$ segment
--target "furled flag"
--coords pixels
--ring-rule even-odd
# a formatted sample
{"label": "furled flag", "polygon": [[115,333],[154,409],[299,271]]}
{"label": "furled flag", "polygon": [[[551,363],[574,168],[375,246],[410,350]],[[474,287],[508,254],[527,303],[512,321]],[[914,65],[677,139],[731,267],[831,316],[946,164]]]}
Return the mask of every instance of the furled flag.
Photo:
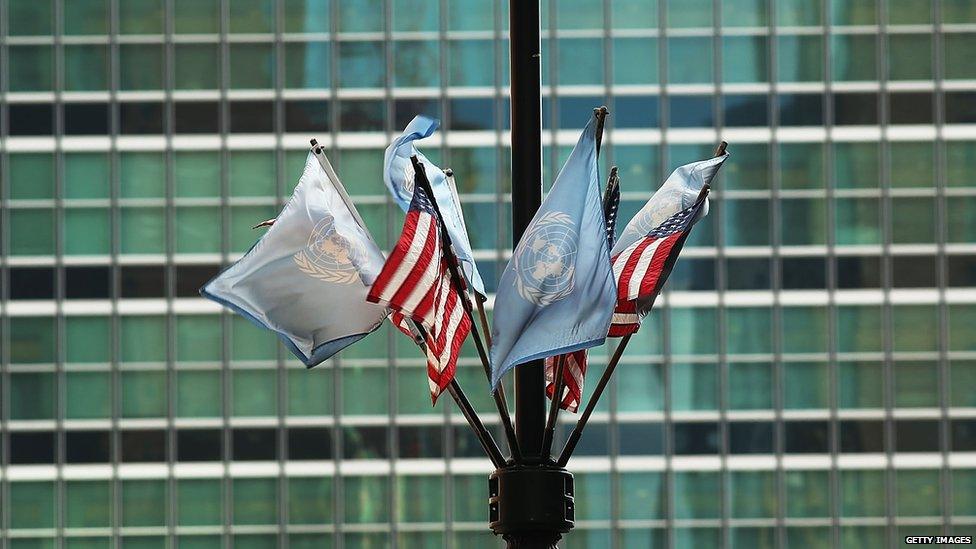
{"label": "furled flag", "polygon": [[[613,247],[611,254],[616,259],[636,242],[640,241],[672,216],[698,203],[704,188],[709,185],[729,155],[722,147],[721,154],[709,159],[684,165],[674,170],[665,182],[652,196],[645,205],[630,221]],[[610,337],[619,337],[636,332],[639,328],[641,319],[650,311],[657,293],[653,293],[645,298],[618,301],[609,334]],[[709,213],[707,195],[696,212],[692,224]],[[666,273],[658,285],[660,287],[668,277]],[[619,275],[615,274],[615,278],[620,286]]]}
{"label": "furled flag", "polygon": [[257,324],[278,334],[288,348],[308,367],[315,366],[373,331],[382,324],[388,313],[385,307],[366,302],[367,289],[383,265],[383,255],[373,240],[327,159],[310,153],[307,158],[303,174],[292,196],[267,231],[241,259],[223,271],[200,289],[201,295],[219,303]]}
{"label": "furled flag", "polygon": [[416,155],[419,161],[423,164],[436,200],[438,204],[465,278],[475,291],[486,296],[483,282],[474,259],[470,242],[466,230],[460,204],[454,197],[452,189],[445,173],[417,150],[414,141],[428,137],[437,129],[440,121],[418,114],[406,127],[401,135],[396,138],[386,150],[384,158],[384,180],[395,201],[405,212],[409,211],[414,188],[414,171],[410,157]]}
{"label": "furled flag", "polygon": [[447,387],[454,377],[460,348],[471,328],[471,319],[464,309],[458,289],[452,282],[447,258],[444,253],[439,219],[427,192],[420,186],[414,190],[400,238],[373,284],[367,297],[370,302],[387,304],[394,311],[393,322],[401,331],[416,338],[406,321],[408,318],[423,327],[422,337],[427,356],[427,368],[432,401],[436,404],[436,399]]}
{"label": "furled flag", "polygon": [[528,361],[571,352],[602,344],[608,331],[616,295],[609,259],[609,246],[600,194],[595,143],[596,118],[592,117],[583,131],[577,144],[558,175],[548,195],[526,229],[501,277],[496,295],[491,357],[493,387],[497,386],[503,374],[515,366]]}
{"label": "furled flag", "polygon": [[[556,390],[555,372],[558,371],[559,361],[563,361],[563,376],[564,383],[560,403],[560,407],[571,412],[576,412],[581,402],[584,382],[587,365],[587,353],[585,349],[553,357],[547,357],[545,362],[546,390],[547,396],[551,399]],[[609,246],[612,247],[615,239],[615,225],[620,201],[619,179],[617,175],[617,168],[613,167],[609,176],[606,190],[603,199],[603,208],[605,224]]]}

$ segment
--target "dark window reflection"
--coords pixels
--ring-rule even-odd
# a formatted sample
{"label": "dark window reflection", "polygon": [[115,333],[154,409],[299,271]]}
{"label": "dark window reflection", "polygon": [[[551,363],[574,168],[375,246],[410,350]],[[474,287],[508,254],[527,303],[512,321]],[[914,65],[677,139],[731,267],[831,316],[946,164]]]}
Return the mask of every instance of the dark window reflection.
{"label": "dark window reflection", "polygon": [[288,441],[288,460],[333,460],[332,437],[332,430],[327,428],[289,428],[287,433]]}
{"label": "dark window reflection", "polygon": [[495,106],[493,98],[459,98],[450,100],[450,129],[459,130],[491,130],[495,128]]}
{"label": "dark window reflection", "polygon": [[274,103],[270,101],[236,101],[230,103],[230,133],[270,133],[274,131]]}
{"label": "dark window reflection", "polygon": [[233,460],[277,460],[277,431],[273,429],[233,429],[232,436]]}
{"label": "dark window reflection", "polygon": [[10,436],[10,464],[47,464],[54,463],[55,457],[54,447],[55,435],[51,432],[12,432]]}
{"label": "dark window reflection", "polygon": [[951,447],[951,451],[958,452],[976,452],[976,420],[970,419],[959,419],[951,421],[950,425]]}
{"label": "dark window reflection", "polygon": [[765,126],[769,125],[768,95],[762,95],[727,95],[723,97],[724,125],[732,127]]}
{"label": "dark window reflection", "polygon": [[26,103],[8,103],[8,113],[9,135],[18,136],[52,135],[54,130],[53,105],[49,103],[38,104]]}
{"label": "dark window reflection", "polygon": [[651,423],[622,423],[618,424],[620,455],[661,455],[663,451],[663,428],[661,423],[655,422]]}
{"label": "dark window reflection", "polygon": [[819,94],[783,94],[778,97],[779,123],[783,126],[818,126],[823,124],[823,97]]}
{"label": "dark window reflection", "polygon": [[382,100],[351,100],[340,102],[339,120],[341,131],[384,131],[385,108]]}
{"label": "dark window reflection", "polygon": [[223,452],[223,432],[218,429],[185,429],[177,432],[177,461],[221,461]]}
{"label": "dark window reflection", "polygon": [[756,290],[769,289],[771,285],[771,262],[769,258],[727,258],[726,263],[726,284],[728,290]]}
{"label": "dark window reflection", "polygon": [[669,107],[669,127],[710,127],[714,125],[713,97],[709,94],[699,96],[672,96],[668,99]]}
{"label": "dark window reflection", "polygon": [[878,93],[841,93],[833,94],[832,98],[834,113],[834,125],[874,125],[878,123]]}
{"label": "dark window reflection", "polygon": [[884,422],[877,420],[847,420],[839,422],[839,431],[840,453],[879,453],[884,451]]}
{"label": "dark window reflection", "polygon": [[774,432],[772,422],[758,422],[744,421],[729,423],[729,451],[734,454],[764,454],[773,453],[774,446],[773,441]]}
{"label": "dark window reflection", "polygon": [[166,296],[165,266],[123,266],[120,270],[120,278],[121,296],[127,298],[154,298]]}
{"label": "dark window reflection", "polygon": [[199,295],[199,289],[220,272],[221,268],[220,265],[181,265],[176,267],[176,297],[195,297]]}
{"label": "dark window reflection", "polygon": [[676,262],[667,282],[669,289],[677,291],[706,291],[715,289],[715,260],[708,258],[681,258]]}
{"label": "dark window reflection", "polygon": [[444,456],[443,437],[443,430],[441,426],[406,426],[398,428],[398,457],[405,458],[439,458]]}
{"label": "dark window reflection", "polygon": [[65,436],[65,463],[105,463],[111,461],[111,433],[107,431],[66,431]]}
{"label": "dark window reflection", "polygon": [[[604,423],[599,423],[589,422],[573,455],[588,456],[605,456],[609,451],[609,426]],[[563,429],[560,439],[564,439],[569,433],[569,429]],[[562,440],[560,440],[553,444],[553,448],[562,448]]]}
{"label": "dark window reflection", "polygon": [[370,426],[366,427],[347,427],[343,429],[343,459],[364,459],[385,458],[389,457],[387,434],[387,428],[382,426]]}
{"label": "dark window reflection", "polygon": [[902,92],[889,94],[889,123],[894,124],[932,124],[934,120],[933,105],[933,94],[929,92]]}
{"label": "dark window reflection", "polygon": [[939,420],[934,420],[895,421],[895,451],[900,452],[940,452],[939,435]]}
{"label": "dark window reflection", "polygon": [[605,104],[606,100],[602,97],[586,96],[581,97],[576,96],[558,98],[558,107],[559,129],[582,129],[588,122],[593,113],[592,109]]}
{"label": "dark window reflection", "polygon": [[947,255],[948,281],[948,286],[976,286],[976,255]]}
{"label": "dark window reflection", "polygon": [[945,123],[964,123],[969,124],[976,123],[976,92],[968,91],[963,92],[946,92],[944,97],[945,111]]}
{"label": "dark window reflection", "polygon": [[826,288],[826,260],[822,257],[781,257],[781,263],[782,289],[821,289]]}
{"label": "dark window reflection", "polygon": [[686,454],[710,454],[717,453],[719,448],[719,431],[717,423],[698,422],[674,423],[674,453],[679,455]]}
{"label": "dark window reflection", "polygon": [[55,284],[54,269],[49,267],[23,267],[21,268],[11,268],[9,272],[9,299],[29,300],[38,299],[55,299]]}
{"label": "dark window reflection", "polygon": [[660,101],[658,95],[639,95],[635,96],[627,95],[625,96],[616,96],[614,100],[612,127],[621,129],[630,128],[658,128],[660,123],[659,118]]}
{"label": "dark window reflection", "polygon": [[156,102],[124,102],[118,104],[119,112],[119,129],[121,134],[163,134],[163,104]]}
{"label": "dark window reflection", "polygon": [[329,103],[325,100],[303,100],[301,101],[287,101],[284,105],[285,131],[290,132],[300,132],[329,131]]}
{"label": "dark window reflection", "polygon": [[404,128],[416,115],[425,115],[432,118],[441,118],[441,108],[439,99],[412,98],[410,99],[397,99],[394,103],[394,122],[395,128],[398,132]]}
{"label": "dark window reflection", "polygon": [[837,287],[843,289],[872,288],[880,287],[881,283],[880,276],[880,258],[876,256],[842,256],[837,258]]}
{"label": "dark window reflection", "polygon": [[786,453],[825,453],[829,452],[828,425],[827,421],[793,421],[795,422],[784,422],[785,448]]}
{"label": "dark window reflection", "polygon": [[69,299],[104,299],[110,297],[111,287],[111,269],[107,267],[66,267],[64,273],[65,279],[65,297]]}
{"label": "dark window reflection", "polygon": [[195,101],[193,102],[177,102],[174,106],[175,133],[182,134],[203,134],[220,132],[220,102]]}
{"label": "dark window reflection", "polygon": [[484,452],[476,435],[466,426],[455,426],[453,429],[453,457],[466,458],[471,458],[484,457]]}
{"label": "dark window reflection", "polygon": [[936,277],[936,256],[894,256],[892,260],[892,281],[894,287],[907,287],[912,288],[937,286]]}
{"label": "dark window reflection", "polygon": [[67,103],[63,104],[64,135],[105,135],[109,133],[109,105],[105,103],[89,103]]}
{"label": "dark window reflection", "polygon": [[166,449],[166,432],[162,430],[139,430],[135,431],[121,431],[121,462],[167,462]]}

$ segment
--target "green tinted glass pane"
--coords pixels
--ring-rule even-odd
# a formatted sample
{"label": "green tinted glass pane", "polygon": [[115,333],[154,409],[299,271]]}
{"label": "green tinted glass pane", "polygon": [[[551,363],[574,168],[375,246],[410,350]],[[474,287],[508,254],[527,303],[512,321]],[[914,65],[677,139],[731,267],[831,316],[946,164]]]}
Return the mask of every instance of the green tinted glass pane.
{"label": "green tinted glass pane", "polygon": [[926,305],[898,305],[893,307],[892,315],[894,351],[936,351],[938,344],[938,314],[936,306]]}
{"label": "green tinted glass pane", "polygon": [[165,196],[165,154],[153,152],[123,152],[119,154],[120,166],[120,190],[122,198],[142,198],[161,197]]}
{"label": "green tinted glass pane", "polygon": [[51,46],[41,45],[17,45],[8,47],[7,54],[8,58],[9,90],[13,92],[52,91],[53,87],[53,52]]}
{"label": "green tinted glass pane", "polygon": [[167,549],[166,539],[162,537],[134,536],[123,537],[121,546],[125,549]]}
{"label": "green tinted glass pane", "polygon": [[401,40],[393,42],[394,64],[394,85],[398,87],[434,87],[439,85],[440,48],[438,42],[425,40]]}
{"label": "green tinted glass pane", "polygon": [[66,91],[91,91],[106,90],[108,86],[108,49],[106,45],[92,44],[82,45],[64,45],[64,77],[63,86]]}
{"label": "green tinted glass pane", "polygon": [[718,473],[697,471],[679,471],[674,473],[674,481],[673,501],[675,518],[682,519],[703,519],[718,518],[720,514],[720,499],[714,496],[720,492],[721,477]]}
{"label": "green tinted glass pane", "polygon": [[215,44],[175,44],[174,49],[174,89],[188,90],[205,89],[214,89],[219,88],[220,68],[219,46]]}
{"label": "green tinted glass pane", "polygon": [[330,0],[284,0],[284,22],[285,32],[294,33],[324,33],[330,31]]}
{"label": "green tinted glass pane", "polygon": [[674,308],[671,312],[671,348],[673,354],[711,354],[716,352],[716,309],[704,308]]}
{"label": "green tinted glass pane", "polygon": [[166,249],[166,232],[165,209],[156,207],[122,207],[121,214],[120,246],[122,253],[138,254],[143,253],[164,253]]}
{"label": "green tinted glass pane", "polygon": [[65,485],[65,526],[70,528],[99,527],[110,527],[111,515],[111,484],[107,481],[67,481]]}
{"label": "green tinted glass pane", "polygon": [[823,80],[823,40],[821,36],[811,35],[787,35],[778,37],[777,66],[778,82],[795,82],[818,81]]}
{"label": "green tinted glass pane", "polygon": [[122,404],[121,408],[123,417],[139,418],[152,417],[161,417],[166,415],[166,403],[167,385],[165,372],[157,371],[125,371],[121,373]]}
{"label": "green tinted glass pane", "polygon": [[427,373],[425,368],[419,367],[407,367],[399,368],[397,372],[397,387],[398,395],[397,404],[399,413],[408,414],[432,414],[437,413],[437,409],[431,406],[429,400],[418,392],[418,387],[423,387],[427,382]]}
{"label": "green tinted glass pane", "polygon": [[959,406],[972,407],[976,406],[976,393],[970,389],[976,381],[976,362],[967,360],[950,360],[950,366],[951,370],[950,377],[951,381],[950,386],[950,402],[952,406]]}
{"label": "green tinted glass pane", "polygon": [[67,372],[66,377],[67,384],[66,393],[65,416],[70,419],[86,419],[107,418],[111,416],[112,395],[111,384],[111,375],[107,372]]}
{"label": "green tinted glass pane", "polygon": [[[667,43],[668,49],[668,79],[671,84],[711,83],[714,78],[714,72],[712,66],[712,39],[708,37],[677,37],[668,39]],[[687,62],[688,59],[696,59],[694,63]]]}
{"label": "green tinted glass pane", "polygon": [[[233,360],[272,360],[276,359],[277,339],[273,332],[258,327],[248,320],[235,314],[231,320],[232,336],[231,354]],[[219,346],[220,334],[216,331],[214,343]]]}
{"label": "green tinted glass pane", "polygon": [[65,34],[76,35],[108,34],[109,12],[108,0],[71,0],[63,3],[63,28]]}
{"label": "green tinted glass pane", "polygon": [[390,515],[389,504],[389,481],[387,477],[381,476],[372,476],[368,477],[343,477],[344,503],[344,523],[376,523],[388,520]]}
{"label": "green tinted glass pane", "polygon": [[722,66],[722,82],[733,83],[764,82],[768,81],[768,42],[765,36],[727,36],[722,38],[723,61]]}
{"label": "green tinted glass pane", "polygon": [[236,0],[229,4],[230,20],[230,33],[269,33],[274,31],[274,4],[272,0]]}
{"label": "green tinted glass pane", "polygon": [[563,0],[555,5],[555,11],[560,29],[583,29],[598,28],[602,26],[603,10],[603,6],[599,3],[588,0]]}
{"label": "green tinted glass pane", "polygon": [[966,51],[973,51],[976,46],[976,34],[970,33],[948,33],[944,35],[945,74],[945,78],[952,79],[971,79],[976,78],[976,65],[965,54]]}
{"label": "green tinted glass pane", "polygon": [[9,22],[7,32],[11,35],[17,36],[30,35],[49,35],[53,33],[53,0],[9,0],[7,4],[7,14]]}
{"label": "green tinted glass pane", "polygon": [[677,28],[686,27],[711,27],[713,23],[712,20],[712,12],[713,4],[708,0],[668,0],[667,5],[667,12],[668,26]]}
{"label": "green tinted glass pane", "polygon": [[488,40],[450,40],[448,44],[448,72],[449,86],[491,86],[494,82],[494,44]]}
{"label": "green tinted glass pane", "polygon": [[930,197],[899,197],[891,199],[892,217],[892,241],[897,244],[922,243],[929,243],[935,241],[935,206],[934,199]]}
{"label": "green tinted glass pane", "polygon": [[211,207],[177,207],[176,212],[176,246],[177,252],[186,253],[215,253],[220,251],[221,237],[221,218],[219,208]]}
{"label": "green tinted glass pane", "polygon": [[220,195],[220,154],[216,152],[199,152],[179,151],[174,153],[174,162],[176,197],[211,197]]}
{"label": "green tinted glass pane", "polygon": [[[613,57],[613,82],[618,85],[633,84],[653,84],[658,82],[658,43],[656,38],[634,37],[616,37],[612,39]],[[634,59],[641,59],[640,63],[635,63]]]}
{"label": "green tinted glass pane", "polygon": [[769,188],[769,173],[768,169],[769,159],[769,147],[764,144],[744,144],[736,147],[737,161],[722,172],[722,186],[731,190],[741,190],[764,189]]}
{"label": "green tinted glass pane", "polygon": [[766,26],[768,22],[768,0],[725,0],[722,4],[721,14],[723,27],[740,27],[744,26],[751,27]]}
{"label": "green tinted glass pane", "polygon": [[841,508],[841,515],[845,517],[858,517],[885,516],[885,491],[884,480],[885,472],[880,470],[845,470],[838,471],[840,486]]}
{"label": "green tinted glass pane", "polygon": [[619,367],[616,373],[618,377],[618,409],[622,411],[650,411],[663,409],[663,391],[661,365],[656,364],[630,364]]}
{"label": "green tinted glass pane", "polygon": [[732,471],[729,476],[729,490],[731,494],[731,509],[733,518],[773,518],[776,513],[776,474],[770,471]]}
{"label": "green tinted glass pane", "polygon": [[53,210],[44,208],[14,209],[8,211],[10,227],[10,240],[9,247],[11,255],[54,255],[54,227]]}
{"label": "green tinted glass pane", "polygon": [[53,373],[15,373],[10,375],[10,418],[16,420],[27,420],[50,419],[54,417],[55,385],[55,378]]}
{"label": "green tinted glass pane", "polygon": [[976,197],[956,197],[952,200],[947,201],[948,227],[947,233],[949,242],[962,243],[971,243],[976,242],[976,216],[972,216],[972,212],[976,210]]}
{"label": "green tinted glass pane", "polygon": [[9,359],[11,363],[49,363],[55,361],[55,326],[54,319],[49,317],[33,316],[29,317],[11,317],[9,321]]}
{"label": "green tinted glass pane", "polygon": [[287,374],[288,388],[288,415],[306,416],[329,415],[333,411],[332,371],[320,368],[310,370],[300,369],[289,370]]}
{"label": "green tinted glass pane", "polygon": [[223,493],[223,487],[220,479],[180,479],[177,483],[177,521],[180,526],[188,526],[217,525],[222,523]]}
{"label": "green tinted glass pane", "polygon": [[332,489],[332,479],[316,477],[298,478],[288,478],[289,518],[289,524],[324,524],[332,522],[332,500],[333,496]]}
{"label": "green tinted glass pane", "polygon": [[350,415],[373,414],[383,414],[387,413],[389,402],[385,399],[365,399],[355,396],[366,394],[386,394],[389,381],[386,367],[379,368],[375,367],[357,367],[355,368],[343,368],[342,374],[343,404],[343,413]]}
{"label": "green tinted glass pane", "polygon": [[587,497],[577,502],[576,513],[577,519],[588,520],[605,520],[610,518],[611,497],[610,492],[610,479],[607,473],[580,473],[575,476],[575,485],[581,493],[586,493]]}
{"label": "green tinted glass pane", "polygon": [[277,479],[249,478],[247,479],[233,479],[233,524],[275,524],[277,520]]}
{"label": "green tinted glass pane", "polygon": [[294,42],[285,44],[285,88],[304,88],[327,89],[330,85],[330,73],[329,69],[330,53],[330,44],[326,42]]}
{"label": "green tinted glass pane", "polygon": [[627,486],[629,489],[619,491],[621,519],[664,519],[666,493],[663,474],[656,472],[623,472],[619,474],[620,486]]}
{"label": "green tinted glass pane", "polygon": [[890,150],[889,157],[890,163],[891,183],[892,187],[929,187],[933,186],[934,156],[934,148],[932,142],[893,142],[889,144]]}
{"label": "green tinted glass pane", "polygon": [[942,20],[945,23],[976,23],[976,6],[969,0],[942,0],[941,4]]}
{"label": "green tinted glass pane", "polygon": [[474,521],[483,520],[484,510],[479,500],[482,499],[480,495],[484,489],[484,478],[481,476],[465,475],[458,475],[453,477],[453,486],[455,495],[453,509],[453,516],[455,521]]}
{"label": "green tinted glass pane", "polygon": [[830,485],[827,471],[787,471],[785,475],[786,495],[786,513],[788,517],[823,517],[830,516]]}
{"label": "green tinted glass pane", "polygon": [[277,407],[276,388],[276,370],[234,370],[232,374],[233,412],[234,416],[271,416],[276,415]]}
{"label": "green tinted glass pane", "polygon": [[732,354],[751,354],[771,352],[771,310],[767,308],[737,308],[726,308],[727,327],[728,331],[726,341],[728,352]]}
{"label": "green tinted glass pane", "polygon": [[491,30],[494,26],[493,6],[489,3],[483,2],[479,0],[451,0],[448,10],[448,28],[451,30]]}
{"label": "green tinted glass pane", "polygon": [[120,318],[121,340],[121,358],[123,362],[137,362],[164,361],[166,357],[166,322],[164,317],[150,316],[124,316]]}
{"label": "green tinted glass pane", "polygon": [[768,409],[773,407],[773,367],[767,363],[743,363],[730,363],[728,367],[729,372],[728,391],[727,399],[729,407],[733,409]]}
{"label": "green tinted glass pane", "polygon": [[339,32],[381,32],[384,28],[383,17],[363,17],[363,14],[376,14],[383,13],[383,0],[339,0]]}
{"label": "green tinted glass pane", "polygon": [[108,362],[110,358],[110,322],[108,317],[83,316],[66,316],[64,320],[65,324],[65,356],[67,362]]}
{"label": "green tinted glass pane", "polygon": [[243,253],[249,249],[262,234],[253,228],[256,224],[276,216],[278,212],[275,206],[264,206],[232,207],[230,219],[231,231],[231,247],[232,251]]}
{"label": "green tinted glass pane", "polygon": [[218,32],[219,0],[174,0],[175,26],[175,33],[182,34],[213,33]]}
{"label": "green tinted glass pane", "polygon": [[939,405],[939,382],[938,367],[934,362],[918,361],[897,361],[894,366],[894,393],[895,407],[935,407]]}
{"label": "green tinted glass pane", "polygon": [[863,352],[880,351],[882,343],[881,330],[881,311],[879,307],[873,306],[842,306],[837,308],[837,344],[839,352]]}
{"label": "green tinted glass pane", "polygon": [[879,408],[883,406],[883,386],[877,382],[882,376],[882,368],[879,363],[867,362],[842,362],[838,365],[839,387],[838,403],[841,408]]}
{"label": "green tinted glass pane", "polygon": [[106,208],[67,208],[64,213],[63,237],[64,253],[70,255],[85,255],[106,254],[110,253],[110,211]]}
{"label": "green tinted glass pane", "polygon": [[54,170],[54,156],[48,153],[29,153],[25,154],[8,154],[9,198],[18,199],[53,198],[55,181]]}
{"label": "green tinted glass pane", "polygon": [[163,49],[161,45],[149,44],[122,44],[119,51],[120,89],[125,90],[153,90],[162,89]]}
{"label": "green tinted glass pane", "polygon": [[339,47],[339,87],[381,87],[385,80],[385,74],[383,56],[383,44],[379,42],[340,42]]}
{"label": "green tinted glass pane", "polygon": [[827,408],[829,404],[829,371],[827,363],[814,362],[784,363],[784,407],[788,409],[808,409]]}
{"label": "green tinted glass pane", "polygon": [[821,307],[797,307],[783,307],[781,312],[782,330],[782,348],[785,353],[804,353],[825,352],[827,348],[827,310]]}
{"label": "green tinted glass pane", "polygon": [[673,363],[671,367],[671,379],[672,409],[677,410],[716,410],[718,405],[718,369],[715,364],[707,363]]}
{"label": "green tinted glass pane", "polygon": [[840,81],[869,81],[877,78],[877,59],[876,55],[877,39],[875,35],[832,35],[831,67],[833,79]]}
{"label": "green tinted glass pane", "polygon": [[396,481],[397,507],[397,518],[398,522],[428,523],[443,520],[444,508],[444,489],[442,477],[433,476],[411,476],[398,476]]}
{"label": "green tinted glass pane", "polygon": [[899,470],[895,473],[896,507],[898,516],[926,516],[939,517],[942,512],[940,483],[938,470]]}
{"label": "green tinted glass pane", "polygon": [[976,186],[975,174],[976,176],[976,141],[951,141],[945,143],[946,165],[946,178],[948,186]]}
{"label": "green tinted glass pane", "polygon": [[[717,206],[725,209],[724,224],[724,236],[727,244],[731,246],[760,246],[769,244],[769,199],[725,199],[719,205],[716,200],[711,203],[713,207]],[[693,234],[703,234],[702,227],[698,227]]]}
{"label": "green tinted glass pane", "polygon": [[879,186],[879,148],[877,143],[858,143],[834,143],[833,150],[835,160],[834,167],[834,175],[837,188],[870,188]]}
{"label": "green tinted glass pane", "polygon": [[9,487],[9,498],[10,504],[9,511],[10,528],[55,528],[55,484],[51,482],[10,482]]}
{"label": "green tinted glass pane", "polygon": [[255,89],[272,88],[274,84],[274,58],[272,44],[245,44],[231,43],[230,48],[230,88],[235,89]]}
{"label": "green tinted glass pane", "polygon": [[163,19],[164,9],[163,0],[126,0],[118,3],[119,15],[119,26],[121,34],[160,34],[164,31]]}
{"label": "green tinted glass pane", "polygon": [[822,0],[776,0],[776,12],[778,25],[783,26],[809,26],[820,25],[822,22]]}
{"label": "green tinted glass pane", "polygon": [[808,199],[802,198],[800,199],[781,199],[780,204],[781,210],[780,223],[781,245],[817,245],[826,243],[827,217],[825,200],[821,198],[814,198]]}
{"label": "green tinted glass pane", "polygon": [[167,485],[165,480],[126,480],[121,482],[121,504],[122,526],[163,526],[166,522],[166,503]]}
{"label": "green tinted glass pane", "polygon": [[603,57],[602,40],[596,39],[558,39],[558,45],[559,51],[557,73],[558,83],[562,85],[595,85],[603,83]]}
{"label": "green tinted glass pane", "polygon": [[931,54],[932,40],[928,34],[890,34],[888,48],[888,77],[893,80],[927,80],[932,78]]}
{"label": "green tinted glass pane", "polygon": [[56,540],[53,538],[12,538],[9,543],[9,547],[12,549],[56,549]]}
{"label": "green tinted glass pane", "polygon": [[876,23],[877,17],[877,0],[831,0],[831,22],[835,25],[872,25]]}
{"label": "green tinted glass pane", "polygon": [[878,200],[874,198],[841,198],[835,200],[835,237],[837,244],[844,245],[879,244],[881,239],[880,222],[880,216]]}
{"label": "green tinted glass pane", "polygon": [[222,328],[219,317],[211,315],[181,315],[176,318],[177,344],[177,360],[182,362],[193,361],[219,361],[221,356]]}
{"label": "green tinted glass pane", "polygon": [[63,157],[63,190],[65,198],[109,198],[110,177],[108,155],[101,153],[65,153]]}
{"label": "green tinted glass pane", "polygon": [[902,24],[925,24],[932,22],[932,14],[933,2],[930,0],[887,0],[887,6],[888,22],[895,25]]}
{"label": "green tinted glass pane", "polygon": [[230,187],[232,196],[275,196],[275,156],[273,151],[234,151],[229,154],[230,174]]}
{"label": "green tinted glass pane", "polygon": [[955,351],[969,351],[976,350],[976,331],[971,329],[976,323],[976,306],[969,304],[957,304],[949,306],[949,349]]}
{"label": "green tinted glass pane", "polygon": [[217,417],[221,415],[222,389],[220,371],[181,370],[177,375],[177,399],[176,406],[178,415],[182,417]]}
{"label": "green tinted glass pane", "polygon": [[951,485],[955,488],[952,490],[953,498],[952,508],[954,516],[976,516],[976,469],[954,469],[951,473]]}

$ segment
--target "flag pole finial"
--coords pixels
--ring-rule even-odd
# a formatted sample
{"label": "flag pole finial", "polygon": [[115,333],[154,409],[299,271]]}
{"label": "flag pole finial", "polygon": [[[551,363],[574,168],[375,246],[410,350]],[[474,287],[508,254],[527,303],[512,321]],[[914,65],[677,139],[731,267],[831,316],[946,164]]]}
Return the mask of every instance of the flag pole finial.
{"label": "flag pole finial", "polygon": [[719,144],[716,149],[715,152],[714,156],[718,157],[723,155],[727,152],[726,151],[728,144],[725,140],[719,142]]}

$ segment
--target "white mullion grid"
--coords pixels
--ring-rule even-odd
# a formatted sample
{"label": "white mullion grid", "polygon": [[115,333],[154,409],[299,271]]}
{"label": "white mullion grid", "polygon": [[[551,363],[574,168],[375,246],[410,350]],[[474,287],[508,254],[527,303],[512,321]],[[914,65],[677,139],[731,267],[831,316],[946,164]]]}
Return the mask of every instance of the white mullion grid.
{"label": "white mullion grid", "polygon": [[108,59],[109,69],[109,155],[111,230],[111,255],[110,259],[111,341],[110,365],[111,369],[111,393],[110,458],[111,478],[110,482],[112,503],[111,516],[111,547],[117,549],[121,547],[121,533],[124,507],[122,500],[122,483],[119,476],[121,456],[121,441],[120,432],[122,424],[121,412],[122,392],[121,318],[118,312],[121,293],[121,274],[120,259],[122,255],[121,244],[120,170],[119,151],[120,116],[119,107],[120,72],[117,13],[117,3],[111,3]]}
{"label": "white mullion grid", "polygon": [[66,376],[64,372],[65,350],[64,332],[65,326],[62,311],[65,280],[63,258],[65,254],[65,227],[67,212],[63,202],[64,188],[64,156],[61,146],[64,125],[62,91],[64,87],[64,58],[62,41],[64,8],[62,2],[54,2],[54,26],[53,47],[54,69],[53,79],[54,98],[53,102],[55,154],[54,159],[54,171],[55,183],[54,188],[55,298],[54,325],[55,359],[53,376],[55,381],[54,420],[54,449],[57,477],[54,482],[54,491],[56,499],[54,503],[55,529],[54,546],[60,549],[63,545],[63,534],[65,523],[65,488],[61,471],[65,460],[65,436],[63,424],[66,396],[65,386]]}
{"label": "white mullion grid", "polygon": [[[10,418],[9,329],[9,320],[6,305],[9,299],[9,268],[6,262],[0,266],[0,305],[4,305],[0,310],[0,427],[0,496],[0,549],[9,549],[8,533],[10,525],[10,500],[8,476],[10,457],[9,431],[6,427]],[[8,66],[8,0],[0,0],[0,93],[5,94],[9,85]],[[0,185],[0,199],[3,203],[0,207],[0,257],[4,258],[9,252],[10,243],[8,198],[10,184]],[[0,101],[0,145],[4,145],[7,139],[8,109],[6,102]],[[0,180],[9,182],[9,155],[4,147],[0,154]]]}
{"label": "white mullion grid", "polygon": [[[219,71],[219,89],[220,93],[218,123],[220,131],[220,194],[221,200],[220,217],[221,241],[220,250],[223,264],[227,262],[226,255],[230,249],[230,218],[228,200],[230,194],[229,163],[227,143],[230,130],[230,112],[228,100],[228,90],[230,86],[230,55],[228,39],[230,28],[230,0],[218,0],[218,26],[220,67]],[[222,542],[224,549],[233,549],[233,482],[229,475],[233,459],[233,438],[229,420],[233,417],[232,402],[232,373],[230,367],[230,361],[232,341],[231,318],[225,310],[220,316],[222,339],[221,366],[221,382],[223,462],[224,472],[222,476],[223,522]]]}
{"label": "white mullion grid", "polygon": [[[287,531],[289,520],[289,486],[287,471],[287,464],[289,457],[288,431],[285,427],[288,413],[288,371],[285,352],[283,345],[276,345],[274,367],[276,383],[276,438],[279,450],[277,458],[279,473],[276,478],[277,484],[277,541],[280,548],[288,549],[290,542]],[[286,130],[283,97],[286,65],[285,46],[283,41],[285,10],[284,1],[276,1],[272,4],[274,31],[273,49],[275,74],[274,79],[273,128],[275,132],[276,142],[274,150],[275,196],[275,216],[283,207],[284,183],[287,172],[285,164],[286,157],[282,141],[282,136]]]}

